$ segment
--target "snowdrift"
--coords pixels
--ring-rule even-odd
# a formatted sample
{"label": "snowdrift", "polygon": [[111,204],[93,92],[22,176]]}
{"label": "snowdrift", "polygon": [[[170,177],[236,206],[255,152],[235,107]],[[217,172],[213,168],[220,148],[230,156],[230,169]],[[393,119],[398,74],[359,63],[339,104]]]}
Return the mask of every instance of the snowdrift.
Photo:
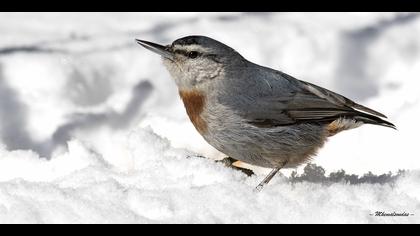
{"label": "snowdrift", "polygon": [[[5,223],[192,223],[414,223],[419,221],[418,215],[420,194],[418,186],[420,182],[420,173],[416,171],[409,172],[392,182],[380,184],[351,184],[343,182],[324,184],[305,181],[292,183],[285,177],[276,177],[261,193],[256,193],[252,190],[265,175],[260,174],[249,177],[238,171],[231,170],[209,159],[195,157],[193,153],[171,147],[168,140],[158,136],[149,129],[139,128],[121,137],[122,142],[114,144],[114,148],[121,149],[120,157],[128,164],[125,170],[118,168],[103,159],[101,152],[80,141],[73,140],[68,143],[69,151],[50,160],[40,159],[37,154],[26,151],[0,151],[0,222]],[[371,216],[377,211],[415,214],[411,216],[385,217]]]}

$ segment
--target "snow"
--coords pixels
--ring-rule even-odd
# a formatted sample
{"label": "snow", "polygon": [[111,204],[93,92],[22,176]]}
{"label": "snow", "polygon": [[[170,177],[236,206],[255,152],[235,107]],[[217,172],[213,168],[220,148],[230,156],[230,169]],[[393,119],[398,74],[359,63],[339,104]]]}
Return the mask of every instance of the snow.
{"label": "snow", "polygon": [[[419,223],[420,171],[416,137],[419,130],[415,123],[420,112],[419,74],[420,62],[420,20],[416,13],[116,13],[0,13],[0,166],[0,223]],[[406,169],[407,173],[385,183],[294,182],[287,178],[293,170],[283,170],[260,194],[252,191],[270,170],[252,167],[256,175],[249,177],[213,161],[224,156],[205,142],[188,120],[174,84],[157,57],[134,43],[134,37],[166,44],[184,35],[201,34],[213,37],[231,46],[251,61],[281,70],[298,78],[329,88],[387,115],[399,131],[368,125],[336,135],[319,152],[313,163],[323,167],[327,174],[343,169],[347,173],[361,176],[369,171],[375,175]],[[372,216],[377,211],[414,214],[406,217],[384,217]],[[294,171],[303,173],[303,166]]]}
{"label": "snow", "polygon": [[358,223],[362,222],[377,223],[387,223],[391,222],[408,223],[418,222],[418,216],[395,218],[369,216],[377,210],[390,212],[403,210],[412,214],[418,210],[420,191],[415,186],[420,180],[420,172],[416,171],[398,179],[395,184],[358,184],[334,183],[330,185],[319,183],[300,182],[292,184],[283,178],[277,178],[259,194],[255,193],[253,189],[263,176],[247,177],[210,160],[196,157],[187,151],[171,147],[169,141],[157,135],[150,129],[137,128],[125,135],[124,142],[119,143],[116,148],[122,148],[127,154],[119,157],[125,159],[130,168],[120,170],[111,165],[87,144],[74,140],[69,142],[69,151],[48,161],[40,158],[36,153],[25,151],[1,151],[0,166],[0,221],[4,223],[142,223]]}

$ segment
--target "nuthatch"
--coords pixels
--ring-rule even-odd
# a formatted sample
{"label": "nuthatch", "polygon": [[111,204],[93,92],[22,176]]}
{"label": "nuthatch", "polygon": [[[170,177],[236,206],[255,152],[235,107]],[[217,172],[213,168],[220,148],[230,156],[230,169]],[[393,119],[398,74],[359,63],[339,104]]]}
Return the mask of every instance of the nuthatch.
{"label": "nuthatch", "polygon": [[187,114],[195,127],[208,143],[223,153],[236,160],[254,165],[273,169],[267,177],[256,187],[259,191],[282,168],[292,168],[308,161],[326,141],[328,137],[332,136],[342,131],[358,127],[364,124],[371,124],[394,128],[393,124],[380,118],[386,118],[385,115],[359,104],[343,96],[321,87],[295,78],[285,73],[255,64],[247,60],[233,49],[222,43],[205,36],[188,36],[175,40],[172,44],[165,46],[142,40],[135,40],[142,46],[162,56],[164,64],[178,87],[180,96],[185,106]]}

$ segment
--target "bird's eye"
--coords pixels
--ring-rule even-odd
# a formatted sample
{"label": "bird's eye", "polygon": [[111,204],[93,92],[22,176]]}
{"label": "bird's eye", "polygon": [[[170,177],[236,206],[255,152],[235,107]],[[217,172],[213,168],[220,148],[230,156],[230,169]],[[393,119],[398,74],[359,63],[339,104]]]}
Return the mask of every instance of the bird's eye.
{"label": "bird's eye", "polygon": [[188,53],[188,57],[192,59],[196,58],[197,56],[198,58],[199,53],[196,51],[192,51]]}

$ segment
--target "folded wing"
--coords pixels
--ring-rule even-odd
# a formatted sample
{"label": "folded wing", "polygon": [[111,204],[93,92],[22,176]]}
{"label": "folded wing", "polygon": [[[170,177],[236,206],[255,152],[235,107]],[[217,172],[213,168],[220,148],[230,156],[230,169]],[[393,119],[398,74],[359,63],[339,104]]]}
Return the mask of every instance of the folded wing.
{"label": "folded wing", "polygon": [[349,118],[366,123],[380,125],[388,127],[395,128],[393,124],[378,117],[386,117],[385,115],[359,104],[343,96],[326,89],[310,83],[298,80],[282,72],[281,76],[290,81],[294,85],[292,91],[287,94],[278,94],[274,93],[268,96],[257,97],[255,104],[251,106],[243,116],[249,123],[259,127],[269,127],[290,125],[300,123],[311,122],[326,123],[331,122],[339,118]]}

